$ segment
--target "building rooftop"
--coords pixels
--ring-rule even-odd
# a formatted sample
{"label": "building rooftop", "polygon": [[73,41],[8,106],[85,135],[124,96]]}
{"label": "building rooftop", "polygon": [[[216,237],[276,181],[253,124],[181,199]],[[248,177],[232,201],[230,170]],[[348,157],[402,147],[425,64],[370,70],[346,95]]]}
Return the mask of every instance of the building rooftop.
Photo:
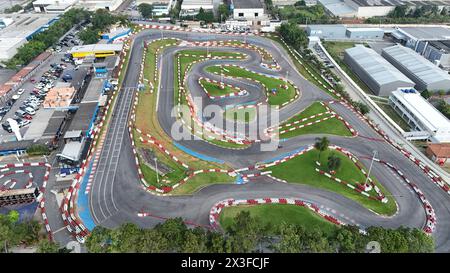
{"label": "building rooftop", "polygon": [[57,18],[58,14],[43,14],[41,13],[37,14],[29,13],[24,14],[0,14],[0,18],[10,18],[14,21],[10,25],[0,30],[0,39],[11,38],[24,38],[26,39],[30,36],[39,31],[43,28],[48,27],[48,24],[53,20]]}
{"label": "building rooftop", "polygon": [[436,131],[443,128],[450,128],[450,122],[447,118],[425,99],[417,91],[412,93],[408,92],[404,92],[401,90],[397,90],[392,92],[392,93],[399,101],[403,103],[409,111],[411,111],[414,116],[419,119],[422,124],[423,124],[432,131]]}
{"label": "building rooftop", "polygon": [[91,103],[81,103],[76,113],[73,118],[71,123],[67,131],[79,130],[86,131],[89,129],[94,116],[94,114],[97,109],[97,102],[93,102]]}
{"label": "building rooftop", "polygon": [[440,144],[429,144],[427,148],[437,157],[441,157],[439,158],[446,157],[450,157],[450,143],[442,143]]}
{"label": "building rooftop", "polygon": [[339,0],[318,0],[321,4],[333,14],[337,16],[343,16],[356,15],[357,12],[356,9],[345,3]]}
{"label": "building rooftop", "polygon": [[243,9],[262,8],[263,8],[263,6],[260,0],[232,0],[232,5],[233,3],[234,8]]}
{"label": "building rooftop", "polygon": [[398,81],[402,81],[410,84],[414,87],[414,83],[407,77],[381,56],[372,49],[366,47],[362,45],[356,45],[355,47],[344,50],[362,69],[380,85]]}
{"label": "building rooftop", "polygon": [[424,58],[413,50],[409,48],[399,45],[384,48],[381,50],[401,64],[402,66],[424,82],[424,83],[428,85],[434,83],[444,80],[450,80],[450,75],[446,72]]}
{"label": "building rooftop", "polygon": [[448,41],[443,40],[445,41],[431,41],[429,44],[437,49],[445,52],[450,53],[450,41],[446,40]]}
{"label": "building rooftop", "polygon": [[121,51],[123,47],[123,43],[118,43],[116,44],[93,44],[77,46],[71,47],[73,48],[69,50],[69,53],[83,52],[87,52],[106,51],[112,51],[110,50],[117,51]]}
{"label": "building rooftop", "polygon": [[70,104],[74,96],[75,92],[75,88],[71,86],[69,87],[55,87],[51,89],[50,90],[47,94],[45,99],[43,103],[44,108],[61,108],[68,107]]}
{"label": "building rooftop", "polygon": [[399,31],[407,36],[409,36],[419,40],[449,40],[450,38],[450,28],[442,27],[402,27],[398,28]]}
{"label": "building rooftop", "polygon": [[213,0],[183,0],[182,5],[183,6],[190,6],[190,5],[194,6],[201,5],[213,5]]}

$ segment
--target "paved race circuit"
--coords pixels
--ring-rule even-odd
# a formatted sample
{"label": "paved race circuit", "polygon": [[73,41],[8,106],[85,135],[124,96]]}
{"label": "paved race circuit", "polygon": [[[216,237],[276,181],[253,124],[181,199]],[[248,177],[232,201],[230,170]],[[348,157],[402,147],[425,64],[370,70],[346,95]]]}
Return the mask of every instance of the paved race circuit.
{"label": "paved race circuit", "polygon": [[[374,164],[372,173],[395,198],[399,209],[393,217],[384,217],[377,215],[355,202],[338,194],[304,185],[280,183],[266,176],[258,177],[243,185],[229,184],[209,186],[192,195],[182,196],[155,196],[144,191],[141,186],[126,124],[129,116],[133,93],[139,80],[140,66],[143,54],[143,42],[161,38],[162,33],[165,38],[178,38],[186,41],[243,40],[268,50],[281,67],[281,71],[270,71],[260,66],[261,59],[255,52],[248,50],[239,50],[250,57],[242,61],[209,60],[195,65],[189,73],[187,87],[193,96],[201,95],[205,104],[210,103],[198,83],[198,76],[218,80],[218,76],[204,72],[203,67],[218,64],[238,64],[256,72],[287,77],[300,89],[301,97],[280,110],[280,122],[287,119],[305,108],[315,101],[329,101],[333,98],[304,79],[296,70],[286,51],[267,38],[256,36],[231,36],[216,34],[153,30],[145,30],[135,36],[128,68],[109,126],[90,194],[90,210],[96,224],[112,228],[126,222],[134,222],[143,227],[151,227],[165,218],[182,217],[187,221],[201,225],[209,225],[209,211],[214,204],[228,198],[241,199],[271,197],[291,197],[309,201],[336,213],[335,217],[341,217],[344,213],[348,222],[363,227],[378,225],[389,227],[407,226],[423,228],[426,220],[425,212],[418,196],[388,167],[379,163]],[[420,189],[431,204],[436,214],[437,222],[434,234],[437,251],[446,252],[450,250],[450,196],[434,184],[425,173],[388,143],[382,140],[377,133],[349,109],[338,103],[334,103],[329,106],[347,121],[359,132],[359,136],[353,138],[334,136],[328,136],[331,143],[343,147],[359,157],[364,165],[369,166],[372,150],[377,150],[380,159],[393,164]],[[283,143],[283,147],[274,151],[261,152],[259,142],[244,150],[229,150],[201,141],[176,141],[181,145],[204,155],[220,159],[237,169],[285,154],[300,147],[313,144],[316,136],[306,135],[288,139]],[[170,113],[174,105],[173,94],[174,54],[181,49],[186,49],[190,47],[173,47],[163,51],[159,70],[161,75],[158,108],[158,119],[165,132],[170,135],[171,127],[175,120]],[[249,91],[249,97],[231,98],[227,103],[263,100],[260,88],[247,82],[226,79],[225,81]],[[156,217],[137,217],[138,211],[145,211]]]}

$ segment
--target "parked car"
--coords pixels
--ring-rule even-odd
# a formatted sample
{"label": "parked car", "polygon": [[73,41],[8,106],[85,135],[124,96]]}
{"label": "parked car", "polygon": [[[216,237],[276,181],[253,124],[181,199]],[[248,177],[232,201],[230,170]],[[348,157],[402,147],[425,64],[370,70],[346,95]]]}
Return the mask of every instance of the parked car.
{"label": "parked car", "polygon": [[25,91],[25,89],[21,88],[17,91],[18,96],[19,95],[22,95]]}
{"label": "parked car", "polygon": [[8,121],[7,121],[3,123],[2,124],[3,129],[9,133],[12,133],[12,130],[10,125]]}

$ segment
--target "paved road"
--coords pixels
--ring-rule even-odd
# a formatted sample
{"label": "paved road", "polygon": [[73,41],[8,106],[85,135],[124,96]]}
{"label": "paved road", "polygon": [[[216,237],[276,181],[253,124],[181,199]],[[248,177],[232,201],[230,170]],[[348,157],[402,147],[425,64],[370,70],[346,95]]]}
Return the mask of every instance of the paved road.
{"label": "paved road", "polygon": [[[139,218],[136,213],[142,209],[160,217],[182,217],[187,220],[204,225],[208,224],[209,211],[213,204],[227,198],[288,197],[302,198],[336,211],[335,216],[364,227],[376,225],[387,227],[397,227],[401,226],[422,227],[425,221],[424,211],[418,199],[404,183],[396,175],[383,165],[374,164],[373,173],[392,194],[398,203],[399,210],[397,214],[391,217],[383,217],[377,215],[351,200],[335,193],[298,184],[284,184],[262,177],[243,185],[226,184],[209,186],[192,195],[185,196],[163,197],[153,196],[141,190],[128,134],[120,138],[121,131],[116,128],[116,123],[120,123],[122,119],[116,116],[127,115],[130,90],[125,88],[114,110],[116,117],[111,121],[106,138],[122,142],[113,142],[121,151],[102,155],[101,159],[108,164],[110,175],[108,179],[99,178],[94,181],[90,204],[91,210],[97,224],[111,228],[126,222],[133,222],[145,227],[151,227],[162,220],[156,217]],[[437,218],[436,230],[434,234],[437,251],[450,251],[450,197],[431,182],[421,170],[392,147],[384,141],[371,141],[363,137],[352,138],[329,136],[331,143],[344,147],[360,157],[364,164],[368,166],[368,161],[361,156],[371,156],[373,150],[377,150],[380,158],[393,164],[402,170],[404,174],[420,188],[435,210]],[[306,135],[290,139],[283,143],[283,148],[275,151],[261,152],[258,143],[247,149],[230,151],[201,141],[180,141],[179,143],[200,153],[222,159],[234,167],[242,167],[271,158],[314,142],[315,136]],[[263,47],[271,52],[285,71],[289,70],[289,78],[302,90],[302,98],[281,110],[281,119],[287,118],[300,111],[312,101],[330,99],[322,91],[305,80],[296,70],[284,49],[278,47],[270,40],[260,37],[246,37],[247,41]],[[168,129],[174,121],[170,114],[173,104],[173,88],[170,88],[173,81],[173,53],[177,50],[167,50],[161,64],[161,89],[159,99],[159,121],[166,132],[171,133]],[[159,38],[162,32],[149,30],[140,33],[135,40],[132,57],[125,78],[125,87],[132,87],[136,84],[142,55],[142,41]],[[363,136],[378,138],[378,134],[346,108],[338,104],[333,104],[332,108],[341,115]],[[164,37],[175,37],[187,40],[245,39],[240,36],[231,37],[222,35],[174,32],[164,31]],[[108,153],[107,149],[101,153]]]}

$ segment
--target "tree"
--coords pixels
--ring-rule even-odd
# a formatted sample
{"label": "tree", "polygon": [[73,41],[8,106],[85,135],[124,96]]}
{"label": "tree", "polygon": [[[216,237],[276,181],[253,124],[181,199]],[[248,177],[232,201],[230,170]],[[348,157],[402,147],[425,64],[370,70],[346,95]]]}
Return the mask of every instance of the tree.
{"label": "tree", "polygon": [[206,11],[202,8],[200,8],[199,12],[196,16],[196,19],[200,21],[202,21],[206,23],[212,23],[214,20],[214,15],[212,11]]}
{"label": "tree", "polygon": [[447,16],[448,15],[448,11],[447,11],[446,7],[443,7],[440,13],[441,16]]}
{"label": "tree", "polygon": [[301,0],[296,2],[295,1],[294,6],[297,7],[302,6],[302,7],[306,6],[306,4],[304,0]]}
{"label": "tree", "polygon": [[60,253],[60,246],[56,243],[47,239],[42,239],[44,240],[40,240],[38,244],[37,253]]}
{"label": "tree", "polygon": [[321,153],[326,150],[327,150],[330,143],[327,137],[323,137],[321,138],[316,138],[316,141],[313,147],[319,151],[318,160],[320,162]]}
{"label": "tree", "polygon": [[146,3],[142,3],[138,5],[138,9],[143,18],[151,18],[153,14],[153,6],[149,4]]}
{"label": "tree", "polygon": [[367,105],[361,102],[355,102],[354,105],[363,115],[367,115],[365,114],[369,113],[370,109]]}
{"label": "tree", "polygon": [[94,30],[90,28],[88,28],[79,32],[79,37],[83,42],[85,44],[92,44],[97,43],[100,37],[100,35]]}
{"label": "tree", "polygon": [[307,47],[308,42],[308,38],[307,37],[306,32],[299,28],[297,24],[292,22],[290,23],[284,23],[278,28],[278,32],[285,41],[292,46],[297,50],[300,50]]}
{"label": "tree", "polygon": [[86,242],[86,246],[89,252],[94,253],[107,253],[111,251],[111,230],[105,228],[100,226],[96,226],[92,231],[90,235],[87,237]]}
{"label": "tree", "polygon": [[333,152],[328,158],[327,167],[328,165],[328,170],[334,172],[338,169],[340,168],[341,164],[341,158],[336,155]]}
{"label": "tree", "polygon": [[388,15],[389,17],[398,18],[402,18],[406,16],[407,9],[408,9],[406,5],[402,5],[400,6],[396,6],[392,12]]}
{"label": "tree", "polygon": [[246,253],[254,251],[257,246],[267,231],[259,218],[251,217],[250,212],[248,211],[242,211],[237,214],[233,220],[233,224],[228,227],[227,231],[230,237],[229,238],[230,243],[232,252],[237,252]]}
{"label": "tree", "polygon": [[220,21],[221,22],[222,22],[227,19],[230,14],[230,11],[228,6],[224,4],[220,4],[218,8],[218,17]]}
{"label": "tree", "polygon": [[430,98],[430,96],[431,96],[429,91],[427,90],[425,90],[421,92],[422,97],[426,99]]}

